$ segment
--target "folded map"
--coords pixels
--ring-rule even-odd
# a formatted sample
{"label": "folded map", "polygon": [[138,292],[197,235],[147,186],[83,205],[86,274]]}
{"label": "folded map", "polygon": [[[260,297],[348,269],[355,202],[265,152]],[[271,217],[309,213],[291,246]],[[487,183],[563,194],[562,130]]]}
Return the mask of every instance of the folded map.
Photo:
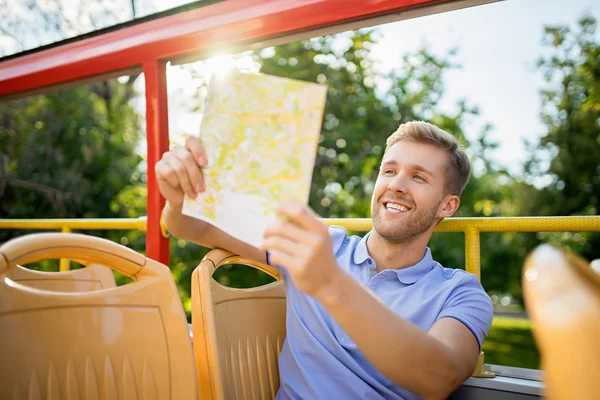
{"label": "folded map", "polygon": [[200,131],[200,138],[206,150],[209,165],[203,169],[206,190],[195,198],[185,197],[183,208],[184,214],[206,221],[234,237],[256,247],[262,244],[264,230],[275,218],[275,210],[280,203],[290,202],[307,204],[325,103],[327,88],[323,85],[261,74],[249,74],[234,72],[223,78],[213,77],[210,83]]}

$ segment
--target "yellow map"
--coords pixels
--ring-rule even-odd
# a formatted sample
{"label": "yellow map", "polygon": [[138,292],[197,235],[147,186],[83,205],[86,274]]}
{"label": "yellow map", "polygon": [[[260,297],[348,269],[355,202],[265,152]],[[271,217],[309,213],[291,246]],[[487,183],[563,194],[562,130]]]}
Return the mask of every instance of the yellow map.
{"label": "yellow map", "polygon": [[307,203],[327,91],[327,86],[260,74],[231,73],[224,78],[213,77],[210,82],[208,96],[201,125],[200,137],[208,156],[208,166],[203,170],[206,190],[195,199],[185,197],[183,208],[183,213],[206,221],[238,239],[257,247],[262,244],[264,230],[275,217],[275,209],[281,202]]}

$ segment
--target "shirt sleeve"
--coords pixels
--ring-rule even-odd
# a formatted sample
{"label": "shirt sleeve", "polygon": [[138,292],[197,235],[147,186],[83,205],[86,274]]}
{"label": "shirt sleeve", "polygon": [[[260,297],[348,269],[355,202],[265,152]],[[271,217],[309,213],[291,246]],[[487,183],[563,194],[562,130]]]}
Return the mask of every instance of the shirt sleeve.
{"label": "shirt sleeve", "polygon": [[344,244],[347,243],[348,235],[346,229],[342,227],[332,225],[328,227],[328,231],[332,242],[332,249],[334,254],[337,254]]}
{"label": "shirt sleeve", "polygon": [[272,263],[270,259],[270,254],[267,250],[266,252],[266,264],[275,268],[281,273],[283,278],[284,278],[286,277],[286,273],[285,269],[279,266]]}
{"label": "shirt sleeve", "polygon": [[480,350],[485,338],[489,332],[493,317],[493,306],[489,297],[474,274],[468,274],[467,278],[452,291],[442,311],[438,316],[437,320],[448,317],[453,318],[463,323],[473,334],[476,338],[479,344]]}

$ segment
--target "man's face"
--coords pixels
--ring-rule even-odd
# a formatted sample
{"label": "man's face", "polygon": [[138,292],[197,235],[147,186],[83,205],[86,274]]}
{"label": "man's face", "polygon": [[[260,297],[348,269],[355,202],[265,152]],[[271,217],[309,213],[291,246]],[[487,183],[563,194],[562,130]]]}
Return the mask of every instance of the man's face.
{"label": "man's face", "polygon": [[384,155],[373,193],[371,208],[374,228],[377,234],[391,243],[400,243],[409,242],[430,229],[444,215],[440,215],[440,205],[444,199],[445,172],[448,167],[446,152],[431,145],[404,141],[400,141],[390,147]]}

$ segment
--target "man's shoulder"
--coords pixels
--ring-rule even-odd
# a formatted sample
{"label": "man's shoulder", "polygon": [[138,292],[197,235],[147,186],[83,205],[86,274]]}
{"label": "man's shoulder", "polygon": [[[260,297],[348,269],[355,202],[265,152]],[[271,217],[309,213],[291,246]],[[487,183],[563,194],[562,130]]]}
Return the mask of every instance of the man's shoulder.
{"label": "man's shoulder", "polygon": [[479,291],[484,291],[484,290],[476,275],[459,268],[446,268],[436,261],[434,269],[444,284],[454,287],[464,287]]}
{"label": "man's shoulder", "polygon": [[490,328],[493,316],[493,306],[490,298],[487,294],[476,275],[461,269],[445,268],[438,264],[440,271],[444,276],[444,290],[438,292],[444,292],[446,296],[441,296],[443,303],[442,309],[438,315],[437,319],[449,317],[459,320],[469,328],[475,336],[481,348],[482,343]]}
{"label": "man's shoulder", "polygon": [[349,235],[346,229],[339,226],[332,225],[328,227],[334,253],[334,254],[339,255],[340,252],[353,251],[358,245],[363,238],[361,236],[353,235]]}
{"label": "man's shoulder", "polygon": [[346,229],[340,226],[333,225],[329,225],[328,228],[329,234],[333,241],[333,239],[341,238],[344,239],[348,237],[348,233]]}
{"label": "man's shoulder", "polygon": [[438,271],[446,280],[459,281],[475,278],[476,279],[475,275],[462,269],[458,268],[449,268],[445,267],[437,261],[434,261],[435,267]]}
{"label": "man's shoulder", "polygon": [[450,305],[464,302],[473,303],[479,303],[481,310],[489,310],[489,312],[493,312],[491,308],[491,301],[485,290],[476,275],[461,269],[445,268],[436,262],[436,267],[443,276],[442,281],[442,285],[446,288],[442,292],[446,293],[445,304]]}

